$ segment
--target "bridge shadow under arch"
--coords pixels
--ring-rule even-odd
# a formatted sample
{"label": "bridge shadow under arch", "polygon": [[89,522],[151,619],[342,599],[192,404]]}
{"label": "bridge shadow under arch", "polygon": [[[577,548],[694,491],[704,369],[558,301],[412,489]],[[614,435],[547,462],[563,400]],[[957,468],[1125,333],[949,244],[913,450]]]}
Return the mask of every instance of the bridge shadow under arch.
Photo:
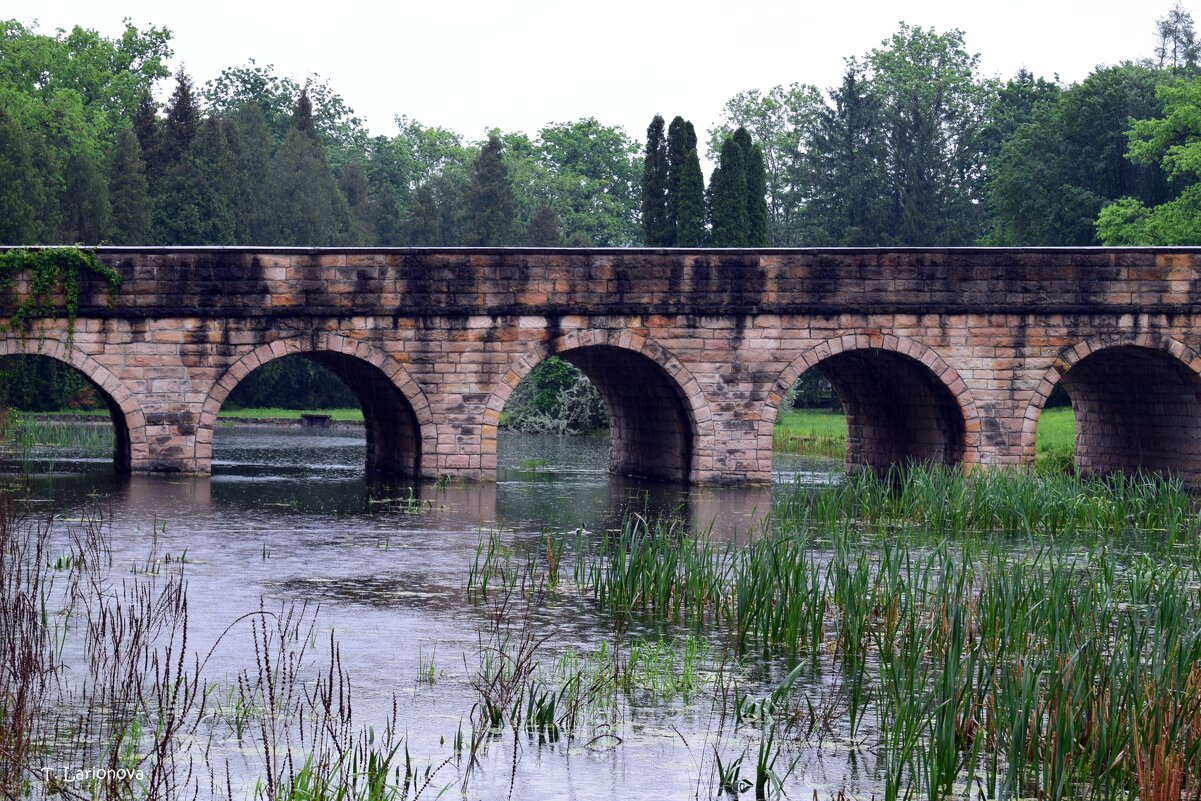
{"label": "bridge shadow under arch", "polygon": [[554,355],[576,366],[597,389],[604,403],[610,426],[609,472],[621,475],[679,482],[697,481],[703,446],[713,435],[698,383],[678,360],[655,342],[627,331],[617,332],[590,330],[567,334],[525,353],[511,368],[487,401],[481,446],[486,458],[496,459],[496,431],[505,401],[525,376],[547,357]]}
{"label": "bridge shadow under arch", "polygon": [[230,367],[214,385],[204,403],[197,431],[197,459],[211,460],[213,434],[218,413],[233,389],[256,369],[279,358],[292,357],[305,358],[331,371],[347,386],[357,399],[363,414],[366,439],[366,472],[369,478],[417,478],[433,476],[429,453],[436,436],[428,402],[422,392],[394,358],[374,347],[339,336],[325,335],[319,338],[279,340],[256,348]]}
{"label": "bridge shadow under arch", "polygon": [[1057,382],[1061,384],[1071,401],[1075,422],[1074,455],[1076,470],[1085,475],[1133,474],[1140,472],[1177,475],[1194,482],[1201,479],[1201,355],[1178,340],[1149,336],[1128,339],[1086,341],[1063,351],[1033,393],[1025,418],[1022,441],[1024,460],[1034,461],[1037,423]]}
{"label": "bridge shadow under arch", "polygon": [[770,395],[759,436],[770,435],[784,395],[808,370],[816,370],[828,380],[841,403],[847,422],[846,461],[847,469],[868,469],[882,474],[895,465],[914,463],[956,465],[972,459],[971,438],[979,426],[970,393],[959,375],[931,351],[918,343],[893,337],[849,335],[824,342],[801,355],[784,370]]}
{"label": "bridge shadow under arch", "polygon": [[0,340],[0,360],[23,358],[46,358],[73,368],[86,382],[104,404],[109,414],[113,430],[113,468],[119,474],[128,474],[136,467],[147,467],[149,459],[145,416],[131,392],[115,375],[89,355],[63,340],[42,336],[10,337]]}

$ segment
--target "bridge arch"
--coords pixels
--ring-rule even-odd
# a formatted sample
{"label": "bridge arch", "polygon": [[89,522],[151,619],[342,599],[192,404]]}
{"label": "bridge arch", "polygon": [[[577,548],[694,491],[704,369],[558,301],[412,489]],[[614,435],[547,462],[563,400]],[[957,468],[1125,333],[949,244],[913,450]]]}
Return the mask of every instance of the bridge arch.
{"label": "bridge arch", "polygon": [[772,432],[784,395],[808,369],[816,368],[829,380],[842,403],[847,420],[847,466],[883,471],[894,464],[916,461],[953,465],[978,461],[980,453],[977,441],[982,426],[971,391],[958,372],[927,346],[913,340],[892,335],[853,333],[827,339],[801,353],[783,370],[767,398],[759,429],[759,441],[770,447]]}
{"label": "bridge arch", "polygon": [[1037,425],[1052,390],[1060,381],[1071,400],[1076,420],[1075,464],[1084,474],[1132,473],[1142,471],[1178,474],[1190,479],[1201,479],[1201,353],[1172,337],[1148,333],[1139,335],[1094,337],[1062,349],[1032,392],[1025,408],[1021,440],[1022,461],[1034,462]]}
{"label": "bridge arch", "polygon": [[486,463],[495,464],[497,429],[504,404],[524,377],[551,354],[564,359],[583,371],[602,396],[610,421],[610,470],[615,473],[676,481],[697,481],[705,477],[704,461],[713,456],[714,438],[712,420],[699,383],[676,357],[653,340],[628,330],[587,329],[568,333],[532,348],[514,362],[487,399],[481,436],[481,448]]}
{"label": "bridge arch", "polygon": [[133,468],[151,468],[146,418],[135,397],[128,387],[108,369],[73,344],[53,336],[20,337],[11,335],[0,339],[0,356],[43,356],[69,365],[80,373],[91,383],[107,406],[114,429],[114,469],[120,473],[129,473]]}
{"label": "bridge arch", "polygon": [[424,393],[395,358],[384,351],[366,343],[335,334],[321,334],[317,336],[280,339],[256,347],[228,368],[212,386],[203,404],[196,433],[196,460],[198,464],[210,464],[212,455],[212,441],[218,413],[232,390],[251,372],[272,360],[293,355],[303,356],[331,370],[343,380],[359,400],[363,411],[367,443],[367,471],[369,475],[412,477],[429,477],[435,474],[433,459],[436,430],[428,401]]}

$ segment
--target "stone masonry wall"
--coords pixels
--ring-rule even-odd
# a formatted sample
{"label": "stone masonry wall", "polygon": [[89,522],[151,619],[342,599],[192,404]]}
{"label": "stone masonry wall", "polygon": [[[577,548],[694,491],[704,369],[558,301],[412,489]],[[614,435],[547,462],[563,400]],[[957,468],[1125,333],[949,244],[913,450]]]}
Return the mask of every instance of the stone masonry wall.
{"label": "stone masonry wall", "polygon": [[[1196,386],[1201,370],[1201,249],[991,249],[734,251],[608,250],[292,250],[111,248],[97,251],[125,280],[113,306],[98,283],[87,283],[71,343],[63,319],[45,320],[38,335],[0,339],[0,353],[40,353],[75,365],[102,389],[128,430],[128,467],[142,471],[208,471],[216,415],[229,391],[257,366],[280,356],[304,353],[341,373],[366,402],[373,467],[382,471],[489,478],[496,468],[496,426],[505,400],[523,376],[547,355],[558,352],[590,372],[606,398],[614,425],[613,467],[618,471],[701,481],[761,481],[770,478],[772,426],[782,394],[808,368],[824,369],[844,399],[854,399],[851,462],[879,467],[899,457],[990,465],[1031,461],[1037,417],[1053,385],[1064,375],[1081,416],[1081,457],[1099,472],[1139,466],[1201,475],[1201,448],[1181,448],[1180,437],[1201,442]],[[1115,444],[1118,428],[1133,421],[1143,436]]]}

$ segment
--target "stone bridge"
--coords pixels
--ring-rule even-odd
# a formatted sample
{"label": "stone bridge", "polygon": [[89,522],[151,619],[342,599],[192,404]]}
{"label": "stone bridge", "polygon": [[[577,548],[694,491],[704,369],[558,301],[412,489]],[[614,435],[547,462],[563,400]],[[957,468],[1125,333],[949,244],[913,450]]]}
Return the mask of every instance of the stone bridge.
{"label": "stone bridge", "polygon": [[294,353],[331,368],[355,391],[365,413],[369,472],[404,476],[493,478],[500,412],[513,389],[540,361],[555,353],[585,371],[603,396],[612,423],[611,468],[618,473],[697,482],[760,482],[770,478],[772,430],[784,392],[810,367],[829,378],[848,413],[848,463],[876,469],[912,460],[969,465],[1012,465],[1033,461],[1037,421],[1051,389],[1062,380],[1076,408],[1078,465],[1091,473],[1150,469],[1201,477],[1201,249],[978,249],[684,250],[101,248],[97,256],[120,273],[124,284],[111,303],[99,278],[85,280],[73,332],[61,311],[40,321],[32,335],[0,334],[0,354],[40,354],[75,366],[100,390],[113,415],[118,470],[209,472],[216,418],[229,392],[255,368]]}

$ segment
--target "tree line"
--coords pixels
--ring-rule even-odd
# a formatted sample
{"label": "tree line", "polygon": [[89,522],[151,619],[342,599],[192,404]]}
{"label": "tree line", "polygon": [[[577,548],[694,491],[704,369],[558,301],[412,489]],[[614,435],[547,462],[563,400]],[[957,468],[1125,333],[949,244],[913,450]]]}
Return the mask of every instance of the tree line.
{"label": "tree line", "polygon": [[[15,21],[0,22],[0,241],[9,243],[216,244],[435,246],[879,246],[1181,244],[1201,241],[1196,167],[1201,140],[1201,83],[1194,20],[1178,3],[1156,23],[1149,57],[1098,68],[1077,84],[1020,72],[1005,81],[983,75],[960,33],[904,25],[878,47],[847,60],[842,81],[825,92],[804,83],[749,90],[730,98],[703,145],[690,121],[654,116],[643,143],[593,118],[547,125],[535,135],[494,130],[479,141],[401,116],[395,136],[372,135],[340,96],[317,75],[298,82],[250,60],[197,87],[182,68],[170,76],[164,64],[174,55],[166,29],[128,27],[112,40],[80,27],[48,36]],[[700,161],[701,146],[715,167],[706,184]],[[155,102],[155,90],[168,81],[172,91],[164,104]]]}
{"label": "tree line", "polygon": [[[394,136],[372,135],[343,99],[318,75],[299,82],[249,60],[198,87],[182,67],[170,75],[171,39],[166,29],[129,25],[114,39],[80,27],[48,35],[15,21],[0,22],[0,243],[454,246],[636,246],[671,247],[1201,244],[1201,53],[1191,15],[1178,4],[1155,23],[1148,57],[1101,67],[1072,85],[1020,70],[1008,81],[983,75],[960,33],[905,25],[869,53],[847,59],[841,83],[825,91],[803,82],[735,94],[703,143],[687,118],[654,116],[643,142],[593,118],[547,125],[534,135],[493,130],[480,140],[401,116]],[[311,396],[324,381],[306,365],[285,370],[289,398]],[[78,387],[39,373],[32,396],[76,397]],[[573,390],[577,377],[564,369],[534,396],[554,398]],[[274,395],[249,388],[245,401],[268,402]],[[714,167],[707,183],[701,165],[701,147]],[[162,105],[154,97],[165,84],[171,91]]]}

